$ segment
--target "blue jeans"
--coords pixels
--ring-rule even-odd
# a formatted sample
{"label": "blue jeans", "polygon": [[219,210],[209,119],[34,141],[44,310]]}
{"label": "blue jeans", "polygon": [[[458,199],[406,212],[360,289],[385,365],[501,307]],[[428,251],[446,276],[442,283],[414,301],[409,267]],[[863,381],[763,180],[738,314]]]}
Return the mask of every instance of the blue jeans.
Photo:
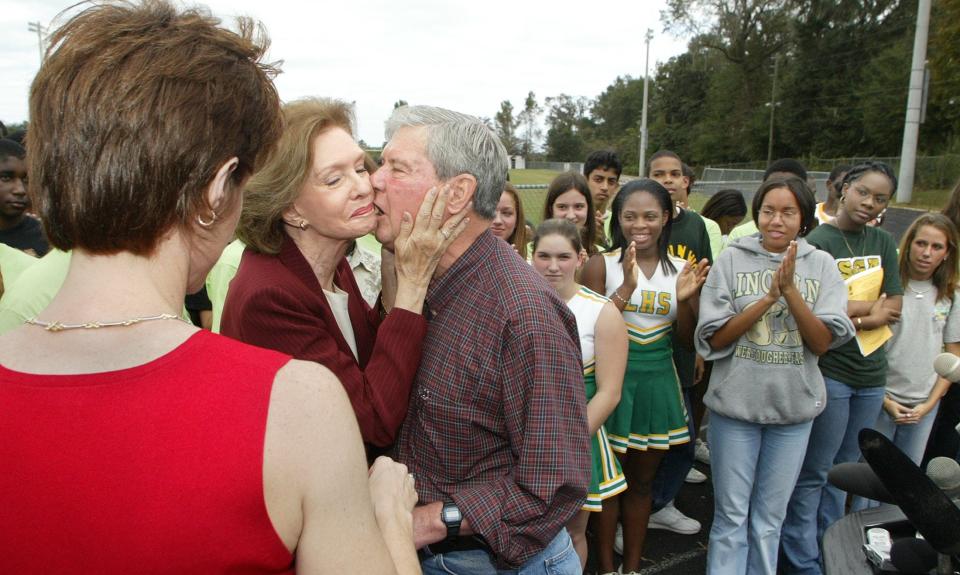
{"label": "blue jeans", "polygon": [[561,529],[557,536],[539,553],[528,560],[517,570],[501,570],[496,567],[490,554],[482,550],[459,551],[432,556],[426,548],[421,552],[428,556],[422,559],[421,565],[424,575],[580,575],[582,571],[579,558],[566,529]]}
{"label": "blue jeans", "polygon": [[[882,410],[876,421],[874,428],[888,438],[915,463],[919,466],[923,457],[929,436],[939,409],[939,404],[915,424],[896,424],[886,411]],[[856,511],[879,506],[879,502],[855,496],[851,510]]]}
{"label": "blue jeans", "polygon": [[694,417],[692,409],[692,397],[693,387],[683,389],[683,396],[688,416],[688,426],[690,441],[687,443],[670,447],[669,451],[665,454],[656,473],[652,486],[652,507],[651,512],[655,513],[674,500],[684,484],[687,475],[693,467],[695,460],[695,434]]}
{"label": "blue jeans", "polygon": [[809,443],[798,480],[789,504],[786,518],[782,528],[781,544],[787,574],[821,575],[819,544],[826,529],[843,515],[846,493],[826,484],[827,473],[833,465],[843,462],[851,462],[860,460],[858,434],[861,429],[874,425],[882,407],[884,387],[855,388],[825,376],[827,395],[826,408],[813,422]]}
{"label": "blue jeans", "polygon": [[711,575],[775,575],[781,527],[800,469],[812,427],[812,421],[786,425],[766,425],[736,420],[711,412],[711,425],[708,433],[711,450],[711,467],[715,501],[714,516],[707,553],[707,573]]}

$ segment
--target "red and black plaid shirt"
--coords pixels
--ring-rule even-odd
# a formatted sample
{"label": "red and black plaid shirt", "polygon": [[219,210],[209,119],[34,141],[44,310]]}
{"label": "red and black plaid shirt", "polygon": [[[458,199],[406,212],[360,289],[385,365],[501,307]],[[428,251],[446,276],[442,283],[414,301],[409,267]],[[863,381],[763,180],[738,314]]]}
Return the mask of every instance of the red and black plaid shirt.
{"label": "red and black plaid shirt", "polygon": [[505,243],[486,231],[430,288],[427,298],[429,326],[408,412],[397,446],[398,456],[416,475],[420,502],[454,500],[476,533],[482,534],[493,550],[500,565],[516,567],[543,549],[583,504],[590,477],[590,448],[587,429],[585,389],[575,318],[555,291]]}

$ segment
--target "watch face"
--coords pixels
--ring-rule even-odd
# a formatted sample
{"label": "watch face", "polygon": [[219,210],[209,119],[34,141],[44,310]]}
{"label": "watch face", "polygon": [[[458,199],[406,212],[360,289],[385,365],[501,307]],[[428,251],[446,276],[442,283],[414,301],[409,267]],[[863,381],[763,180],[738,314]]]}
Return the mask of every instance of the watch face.
{"label": "watch face", "polygon": [[459,523],[461,520],[461,514],[459,508],[454,505],[450,505],[444,507],[442,511],[442,519],[444,523]]}

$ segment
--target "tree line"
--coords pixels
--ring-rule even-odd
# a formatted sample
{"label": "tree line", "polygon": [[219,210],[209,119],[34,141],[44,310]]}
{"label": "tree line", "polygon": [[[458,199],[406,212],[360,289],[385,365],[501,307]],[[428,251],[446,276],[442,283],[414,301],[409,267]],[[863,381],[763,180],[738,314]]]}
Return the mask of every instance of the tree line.
{"label": "tree line", "polygon": [[[671,148],[693,164],[745,162],[767,159],[772,111],[773,121],[772,156],[777,157],[803,157],[896,156],[900,153],[918,0],[670,0],[661,17],[666,32],[690,38],[686,52],[660,64],[650,80],[648,155],[659,148]],[[531,91],[520,108],[505,100],[491,121],[511,153],[555,161],[581,161],[592,149],[617,149],[627,167],[637,170],[643,81],[628,75],[616,78],[602,93],[592,98],[561,94],[540,99]],[[931,13],[925,114],[920,134],[920,154],[960,153],[960,0],[934,0]]]}

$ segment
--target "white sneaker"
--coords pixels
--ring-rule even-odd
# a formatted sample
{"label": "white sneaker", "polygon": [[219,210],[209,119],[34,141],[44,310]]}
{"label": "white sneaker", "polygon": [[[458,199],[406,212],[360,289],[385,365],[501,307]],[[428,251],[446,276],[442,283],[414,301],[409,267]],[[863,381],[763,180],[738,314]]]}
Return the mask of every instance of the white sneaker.
{"label": "white sneaker", "polygon": [[670,502],[663,508],[650,516],[648,524],[648,529],[658,529],[671,531],[680,534],[690,535],[698,533],[701,529],[700,522],[683,514]]}
{"label": "white sneaker", "polygon": [[618,522],[615,536],[614,547],[614,551],[618,554],[622,556],[623,554],[623,534],[622,525]]}
{"label": "white sneaker", "polygon": [[685,482],[693,484],[698,484],[706,482],[708,478],[706,475],[695,468],[691,468],[686,477]]}
{"label": "white sneaker", "polygon": [[699,439],[697,439],[695,443],[695,460],[701,463],[706,465],[710,465],[710,451],[709,447],[706,443]]}

